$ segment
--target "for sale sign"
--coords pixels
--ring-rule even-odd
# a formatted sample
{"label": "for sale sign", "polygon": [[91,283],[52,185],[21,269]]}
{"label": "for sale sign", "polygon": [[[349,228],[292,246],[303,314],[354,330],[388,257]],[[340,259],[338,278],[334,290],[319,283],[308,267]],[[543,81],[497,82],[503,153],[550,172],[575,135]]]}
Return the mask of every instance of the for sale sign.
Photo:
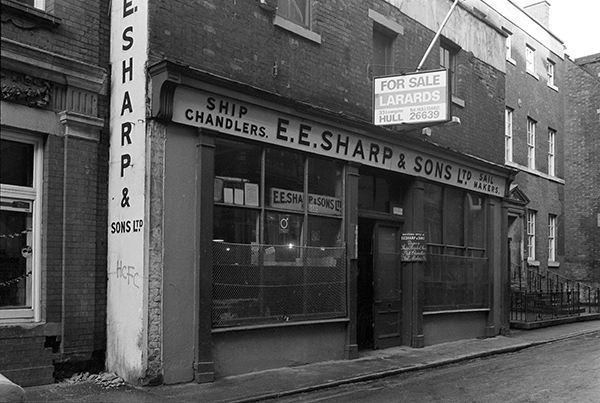
{"label": "for sale sign", "polygon": [[373,81],[373,123],[378,126],[395,125],[406,123],[418,123],[441,122],[450,121],[450,98],[448,70],[439,70],[419,72],[402,75],[376,77]]}

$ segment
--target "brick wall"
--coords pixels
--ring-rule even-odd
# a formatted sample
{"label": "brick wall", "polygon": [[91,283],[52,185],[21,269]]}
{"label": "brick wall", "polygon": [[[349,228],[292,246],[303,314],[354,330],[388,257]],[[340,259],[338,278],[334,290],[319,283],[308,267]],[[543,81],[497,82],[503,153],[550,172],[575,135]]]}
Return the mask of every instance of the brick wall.
{"label": "brick wall", "polygon": [[[97,141],[46,133],[44,146],[42,206],[41,321],[37,323],[0,325],[0,372],[16,383],[27,386],[54,382],[53,376],[66,376],[78,371],[102,369],[106,335],[106,260],[108,153],[108,94],[97,93],[97,117],[103,118],[106,124]],[[28,10],[24,6],[3,4],[2,38],[103,68],[108,72],[109,36],[109,2],[93,1],[54,0],[46,2],[46,10]],[[59,95],[64,89],[64,83],[55,83],[51,107],[57,113],[69,107]],[[61,20],[55,27],[39,23],[39,15]]]}
{"label": "brick wall", "polygon": [[600,168],[600,142],[597,137],[600,132],[600,54],[590,56],[575,60],[567,60],[567,87],[565,107],[565,124],[566,136],[565,140],[566,180],[566,209],[567,213],[566,228],[566,237],[568,241],[566,251],[566,265],[565,272],[575,278],[600,283]]}

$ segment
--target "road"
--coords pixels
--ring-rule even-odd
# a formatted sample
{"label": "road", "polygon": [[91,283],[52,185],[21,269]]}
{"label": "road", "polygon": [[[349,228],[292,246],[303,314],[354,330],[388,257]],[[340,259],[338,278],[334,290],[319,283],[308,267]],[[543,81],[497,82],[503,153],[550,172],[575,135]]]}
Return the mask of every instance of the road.
{"label": "road", "polygon": [[600,403],[600,331],[577,337],[530,348],[514,353],[494,356],[439,368],[409,373],[369,382],[353,384],[306,394],[277,399],[277,403],[319,402],[323,403],[450,402],[464,403],[469,402],[483,402],[487,403],[502,402],[555,402]]}

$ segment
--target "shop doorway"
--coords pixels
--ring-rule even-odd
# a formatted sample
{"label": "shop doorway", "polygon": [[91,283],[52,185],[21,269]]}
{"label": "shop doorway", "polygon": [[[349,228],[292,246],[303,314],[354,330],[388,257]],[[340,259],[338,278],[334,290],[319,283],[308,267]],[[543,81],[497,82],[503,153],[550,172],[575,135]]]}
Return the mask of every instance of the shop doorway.
{"label": "shop doorway", "polygon": [[380,349],[401,345],[401,322],[402,316],[401,291],[400,236],[402,227],[400,223],[389,223],[361,217],[359,221],[358,254],[357,339],[359,349]]}

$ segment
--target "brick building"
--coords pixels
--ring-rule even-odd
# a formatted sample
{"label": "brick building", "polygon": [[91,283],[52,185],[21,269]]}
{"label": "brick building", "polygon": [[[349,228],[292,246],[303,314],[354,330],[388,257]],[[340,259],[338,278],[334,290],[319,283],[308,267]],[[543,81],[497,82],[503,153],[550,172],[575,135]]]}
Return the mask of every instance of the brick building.
{"label": "brick building", "polygon": [[570,278],[590,282],[600,283],[600,170],[593,168],[600,166],[600,142],[598,138],[600,131],[600,53],[572,60],[567,58],[566,63],[565,124],[565,169],[566,191],[565,200],[566,210],[570,213],[566,216],[565,229],[565,236],[569,241],[565,248],[565,272]]}
{"label": "brick building", "polygon": [[505,117],[505,165],[519,170],[510,192],[513,205],[509,213],[509,237],[511,241],[511,271],[515,276],[524,275],[527,270],[559,272],[564,261],[565,235],[565,213],[564,98],[567,91],[565,76],[565,59],[563,42],[549,30],[550,4],[545,1],[534,2],[529,6],[520,9],[512,0],[484,0],[482,10],[506,32],[506,94]]}
{"label": "brick building", "polygon": [[2,0],[1,74],[2,86],[1,112],[0,303],[0,373],[22,386],[50,383],[63,372],[103,367],[106,335],[106,208],[108,169],[108,7],[106,2],[91,1],[41,0],[20,1]]}
{"label": "brick building", "polygon": [[[431,1],[425,9],[420,1],[280,1],[194,2],[112,1],[112,67],[107,310],[107,368],[133,383],[207,382],[217,377],[324,360],[357,358],[359,350],[405,345],[417,347],[466,338],[492,336],[508,331],[507,197],[516,170],[504,165],[505,55],[506,32],[481,12],[479,2],[460,2],[438,38],[434,35],[455,2],[444,0]],[[378,116],[396,120],[396,112],[373,116],[373,106],[409,104],[413,96],[373,97],[374,83],[399,88],[414,84],[420,100],[440,100],[414,112],[414,119],[430,119],[412,124],[377,125]],[[418,74],[414,74],[433,40],[433,45]]]}

